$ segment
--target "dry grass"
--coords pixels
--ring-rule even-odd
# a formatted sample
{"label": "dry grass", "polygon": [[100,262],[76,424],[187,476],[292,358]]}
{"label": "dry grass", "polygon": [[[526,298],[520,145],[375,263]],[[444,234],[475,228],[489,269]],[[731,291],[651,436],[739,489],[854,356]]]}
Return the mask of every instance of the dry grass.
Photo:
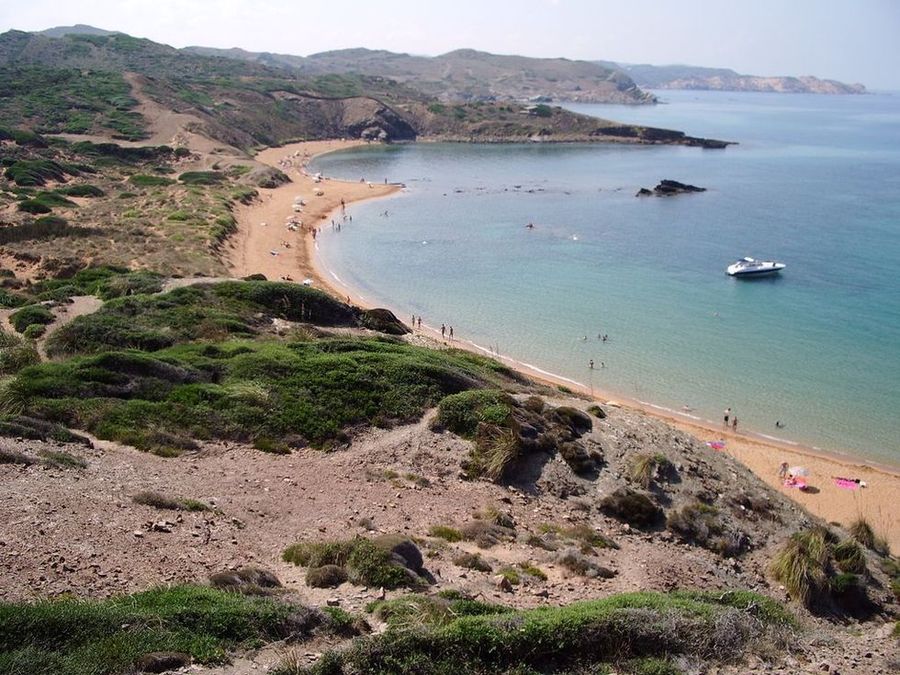
{"label": "dry grass", "polygon": [[783,584],[791,597],[809,607],[819,602],[828,591],[829,564],[832,552],[831,537],[825,528],[814,527],[807,530],[795,533],[776,555],[770,564],[770,570],[775,579]]}

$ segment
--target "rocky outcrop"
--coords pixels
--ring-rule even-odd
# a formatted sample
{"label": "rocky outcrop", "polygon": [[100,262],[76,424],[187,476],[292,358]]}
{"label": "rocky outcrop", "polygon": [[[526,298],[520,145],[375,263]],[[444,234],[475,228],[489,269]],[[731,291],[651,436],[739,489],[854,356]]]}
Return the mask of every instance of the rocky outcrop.
{"label": "rocky outcrop", "polygon": [[706,188],[691,185],[668,179],[663,179],[656,185],[652,191],[646,188],[641,188],[635,195],[639,197],[648,196],[669,196],[686,193],[702,192],[706,191]]}
{"label": "rocky outcrop", "polygon": [[629,125],[612,125],[597,127],[590,135],[594,137],[607,137],[613,139],[632,139],[636,142],[654,144],[673,144],[712,149],[723,149],[734,142],[688,136],[684,132],[660,128]]}

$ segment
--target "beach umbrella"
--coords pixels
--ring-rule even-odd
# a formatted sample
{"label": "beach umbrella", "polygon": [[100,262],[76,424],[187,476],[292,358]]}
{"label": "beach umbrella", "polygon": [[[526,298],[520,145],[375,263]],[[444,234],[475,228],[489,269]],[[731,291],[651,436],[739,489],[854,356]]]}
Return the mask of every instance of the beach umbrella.
{"label": "beach umbrella", "polygon": [[808,476],[810,471],[806,468],[801,466],[794,466],[789,469],[788,472],[791,475],[795,477],[800,476]]}

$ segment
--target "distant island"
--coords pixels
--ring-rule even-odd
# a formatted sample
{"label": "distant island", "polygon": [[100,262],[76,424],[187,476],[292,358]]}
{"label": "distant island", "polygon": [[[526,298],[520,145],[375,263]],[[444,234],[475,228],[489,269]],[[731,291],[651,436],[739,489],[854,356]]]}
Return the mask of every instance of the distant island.
{"label": "distant island", "polygon": [[812,76],[761,76],[740,74],[730,69],[677,65],[659,66],[642,64],[633,65],[601,61],[597,63],[606,67],[619,69],[626,74],[640,87],[653,89],[736,91],[782,93],[847,94],[866,94],[866,87],[860,83],[848,84],[830,79],[822,79]]}

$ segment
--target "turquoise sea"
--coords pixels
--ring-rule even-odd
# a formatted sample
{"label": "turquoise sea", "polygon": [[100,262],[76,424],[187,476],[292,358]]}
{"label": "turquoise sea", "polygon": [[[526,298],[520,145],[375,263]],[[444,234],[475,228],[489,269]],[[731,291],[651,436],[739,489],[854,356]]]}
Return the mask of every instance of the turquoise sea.
{"label": "turquoise sea", "polygon": [[[326,227],[318,241],[324,266],[371,301],[390,307],[406,320],[415,313],[431,326],[453,325],[456,336],[595,388],[717,421],[726,405],[736,412],[741,429],[900,467],[900,93],[842,97],[708,92],[657,92],[666,105],[639,107],[572,105],[580,112],[623,121],[683,130],[690,134],[740,142],[723,150],[658,146],[417,144],[362,148],[319,157],[313,168],[335,178],[402,181],[408,189],[396,197],[357,204],[347,210],[354,218],[337,233]],[[743,255],[785,261],[787,268],[780,277],[746,282],[726,277],[724,267]],[[706,187],[708,192],[668,198],[635,198],[636,191],[665,177]]]}

